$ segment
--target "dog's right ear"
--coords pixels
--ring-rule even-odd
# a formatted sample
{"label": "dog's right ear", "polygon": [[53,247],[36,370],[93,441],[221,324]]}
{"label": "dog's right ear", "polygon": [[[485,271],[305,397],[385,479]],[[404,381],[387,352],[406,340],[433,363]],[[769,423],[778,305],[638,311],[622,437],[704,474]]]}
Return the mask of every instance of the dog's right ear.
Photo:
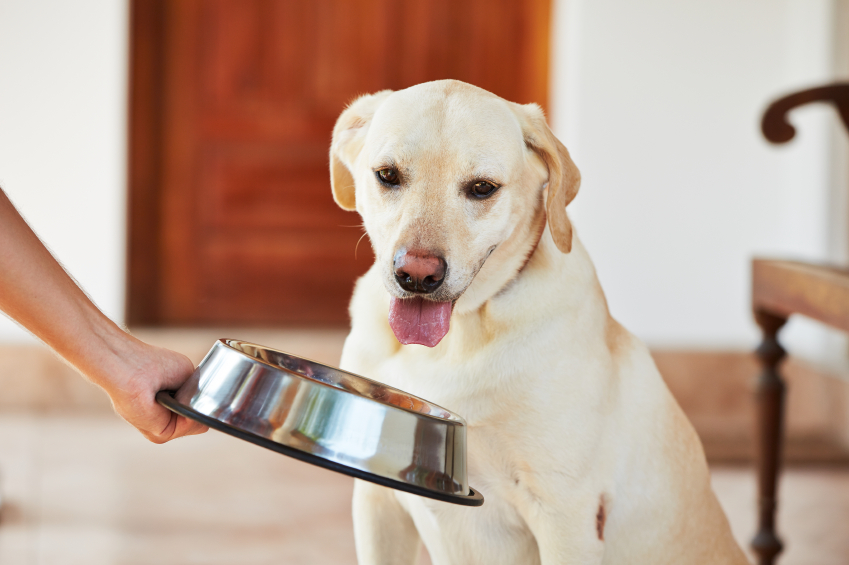
{"label": "dog's right ear", "polygon": [[331,185],[334,199],[341,208],[351,211],[356,209],[355,186],[354,178],[352,173],[354,164],[362,149],[367,131],[375,112],[392,91],[384,90],[374,94],[361,96],[352,102],[339,117],[334,127],[330,152],[330,171]]}

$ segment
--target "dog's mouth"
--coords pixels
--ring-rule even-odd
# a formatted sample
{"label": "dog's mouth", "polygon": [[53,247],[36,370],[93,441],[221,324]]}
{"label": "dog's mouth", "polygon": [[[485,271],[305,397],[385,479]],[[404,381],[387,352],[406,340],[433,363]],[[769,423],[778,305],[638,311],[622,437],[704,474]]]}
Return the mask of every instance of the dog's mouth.
{"label": "dog's mouth", "polygon": [[400,298],[396,296],[391,296],[389,316],[389,324],[397,340],[403,345],[416,344],[434,347],[443,339],[450,329],[450,320],[455,303],[468,287],[498,245],[493,245],[479,262],[465,288],[451,297],[442,295],[449,300],[430,300],[418,295]]}
{"label": "dog's mouth", "polygon": [[397,340],[403,345],[418,344],[433,347],[437,345],[449,331],[451,314],[454,306],[454,301],[445,301],[441,302],[429,300],[419,296],[408,298],[398,298],[393,296],[391,299],[389,315],[389,323]]}

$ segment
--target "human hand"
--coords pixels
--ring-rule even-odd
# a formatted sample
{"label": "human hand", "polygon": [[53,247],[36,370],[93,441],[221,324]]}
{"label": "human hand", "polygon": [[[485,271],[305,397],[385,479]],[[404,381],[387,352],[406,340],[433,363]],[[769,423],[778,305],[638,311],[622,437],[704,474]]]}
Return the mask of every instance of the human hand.
{"label": "human hand", "polygon": [[161,390],[176,390],[187,380],[194,370],[194,366],[188,358],[179,353],[144,343],[121,331],[121,335],[113,335],[107,341],[111,355],[105,355],[95,370],[87,371],[81,367],[90,379],[104,389],[112,401],[114,409],[122,418],[135,427],[150,441],[160,444],[179,437],[204,433],[209,428],[170,411],[155,402],[155,394]]}

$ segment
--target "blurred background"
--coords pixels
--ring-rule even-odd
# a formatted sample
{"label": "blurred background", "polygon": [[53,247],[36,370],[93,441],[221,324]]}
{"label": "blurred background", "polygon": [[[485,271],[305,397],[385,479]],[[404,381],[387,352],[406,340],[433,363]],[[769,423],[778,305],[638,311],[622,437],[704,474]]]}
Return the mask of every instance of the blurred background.
{"label": "blurred background", "polygon": [[[659,368],[705,442],[718,490],[742,543],[755,532],[754,480],[751,472],[754,359],[758,333],[750,312],[750,260],[757,255],[805,259],[844,266],[849,260],[849,139],[832,108],[815,104],[792,113],[799,134],[791,144],[771,147],[759,132],[760,117],[770,101],[790,92],[849,77],[849,0],[428,0],[0,0],[0,184],[50,249],[102,309],[140,337],[200,359],[216,337],[243,338],[336,364],[347,327],[347,303],[355,280],[373,260],[357,215],[337,209],[330,195],[327,158],[331,129],[338,114],[356,95],[449,77],[470,82],[516,102],[539,102],[583,173],[583,186],[569,212],[598,269],[613,315],[651,347]],[[154,447],[111,414],[107,398],[50,355],[26,331],[0,316],[0,547],[2,563],[256,563],[353,563],[348,497],[351,481],[212,434]],[[845,563],[849,544],[836,524],[849,518],[849,352],[844,336],[813,322],[793,318],[781,336],[788,350],[788,462],[779,525],[789,546],[781,563]]]}

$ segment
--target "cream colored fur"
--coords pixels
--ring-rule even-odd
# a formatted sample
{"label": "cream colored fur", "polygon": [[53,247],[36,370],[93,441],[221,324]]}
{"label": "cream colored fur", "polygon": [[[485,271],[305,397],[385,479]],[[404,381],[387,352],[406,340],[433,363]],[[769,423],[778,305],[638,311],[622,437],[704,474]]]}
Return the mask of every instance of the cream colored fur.
{"label": "cream colored fur", "polygon": [[[357,283],[351,304],[352,330],[343,348],[342,367],[433,401],[463,416],[468,424],[469,481],[487,497],[483,507],[471,508],[437,502],[357,480],[354,497],[355,538],[360,565],[415,564],[421,539],[436,565],[579,564],[746,564],[710,486],[707,465],[698,437],[664,384],[646,347],[611,317],[591,261],[573,230],[564,210],[577,191],[581,179],[566,150],[551,134],[537,105],[517,105],[458,81],[440,81],[359,98],[341,115],[334,131],[330,165],[335,199],[342,207],[359,211],[375,251],[376,263]],[[431,249],[446,256],[448,272],[437,299],[456,300],[449,332],[435,348],[399,344],[387,323],[390,295],[402,296],[392,274],[392,255],[402,246]],[[486,200],[471,199],[461,188],[478,177],[499,183],[499,190]],[[390,165],[402,172],[402,187],[391,189],[377,183],[375,171]]]}

